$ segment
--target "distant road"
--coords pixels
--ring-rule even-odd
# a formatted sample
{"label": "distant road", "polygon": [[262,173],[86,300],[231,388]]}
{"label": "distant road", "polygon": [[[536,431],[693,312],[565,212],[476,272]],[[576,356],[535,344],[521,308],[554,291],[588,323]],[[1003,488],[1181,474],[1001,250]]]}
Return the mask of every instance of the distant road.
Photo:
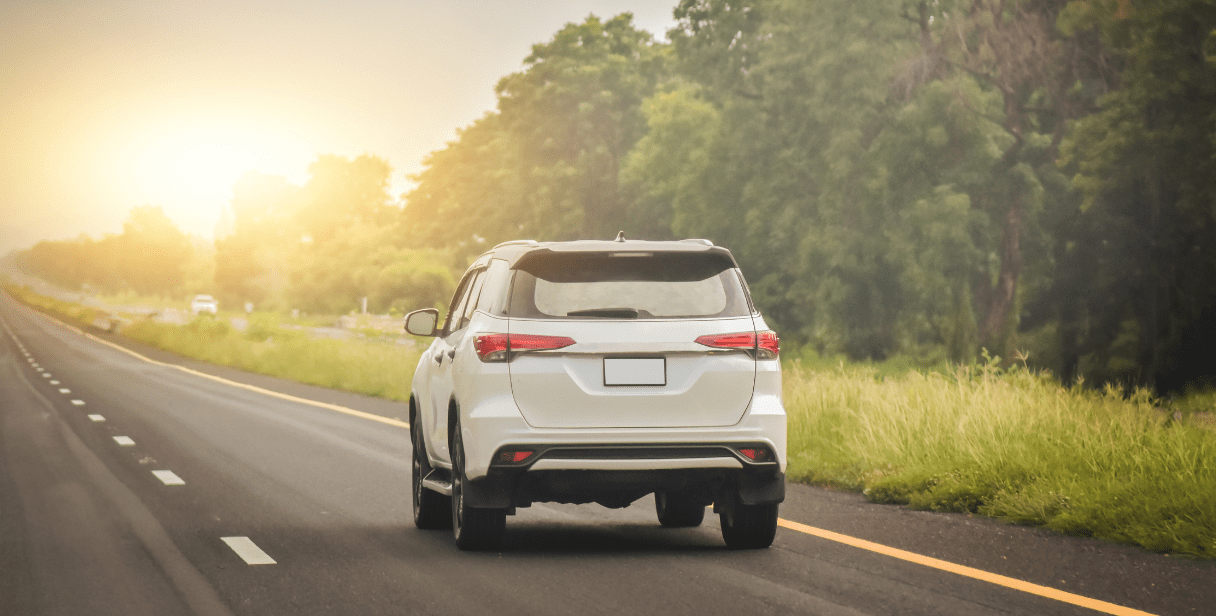
{"label": "distant road", "polygon": [[[1212,614],[1216,609],[1216,567],[967,516],[919,512],[867,503],[857,495],[793,485],[780,513],[785,525],[769,550],[734,552],[725,549],[713,516],[699,529],[659,528],[650,497],[622,510],[537,504],[510,518],[502,553],[458,552],[447,532],[418,531],[409,520],[409,443],[404,405],[202,364],[99,333],[86,336],[19,305],[6,295],[0,298],[0,614],[156,614],[529,614],[733,614],[1093,614],[1085,600],[1110,613]],[[147,361],[103,343],[117,343],[156,361]],[[216,376],[209,379],[165,363]],[[971,568],[952,573],[950,563]]]}

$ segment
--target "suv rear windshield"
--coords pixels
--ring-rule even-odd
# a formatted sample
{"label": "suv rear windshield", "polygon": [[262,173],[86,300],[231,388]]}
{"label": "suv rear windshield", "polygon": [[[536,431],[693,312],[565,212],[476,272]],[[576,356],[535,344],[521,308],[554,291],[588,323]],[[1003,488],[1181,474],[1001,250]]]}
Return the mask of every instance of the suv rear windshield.
{"label": "suv rear windshield", "polygon": [[740,275],[729,256],[710,253],[621,252],[617,253],[545,253],[528,259],[519,265],[514,277],[508,315],[520,318],[602,318],[631,319],[721,318],[750,315],[750,308]]}

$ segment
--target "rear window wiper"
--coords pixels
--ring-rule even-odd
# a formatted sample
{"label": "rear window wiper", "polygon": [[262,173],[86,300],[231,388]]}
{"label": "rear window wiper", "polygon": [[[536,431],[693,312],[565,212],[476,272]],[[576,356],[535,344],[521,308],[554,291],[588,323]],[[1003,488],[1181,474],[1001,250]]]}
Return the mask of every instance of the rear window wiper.
{"label": "rear window wiper", "polygon": [[587,316],[591,317],[610,318],[635,319],[639,316],[639,310],[631,308],[599,308],[567,312],[565,316],[574,317]]}

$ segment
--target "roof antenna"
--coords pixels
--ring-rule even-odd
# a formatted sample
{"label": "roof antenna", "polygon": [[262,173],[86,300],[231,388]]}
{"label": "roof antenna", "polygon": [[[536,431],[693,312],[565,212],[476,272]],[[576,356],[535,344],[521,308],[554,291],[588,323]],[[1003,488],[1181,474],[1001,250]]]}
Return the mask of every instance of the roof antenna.
{"label": "roof antenna", "polygon": [[623,230],[618,232],[618,234],[614,241],[619,242],[624,242],[626,241]]}

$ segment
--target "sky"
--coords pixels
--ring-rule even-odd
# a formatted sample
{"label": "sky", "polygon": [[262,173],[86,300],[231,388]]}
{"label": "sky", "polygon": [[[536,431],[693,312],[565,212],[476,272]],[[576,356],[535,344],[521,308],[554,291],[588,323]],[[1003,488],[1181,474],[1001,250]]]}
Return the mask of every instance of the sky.
{"label": "sky", "polygon": [[381,156],[391,164],[394,197],[409,188],[408,176],[421,170],[424,157],[455,138],[457,131],[495,107],[494,86],[501,77],[520,70],[533,44],[548,41],[564,24],[631,11],[636,26],[664,39],[677,0],[43,0],[0,0],[0,256],[43,240],[119,232],[130,208],[158,204],[185,231],[210,240],[236,180],[246,169],[283,176],[296,185],[307,180],[307,166],[321,154]]}

